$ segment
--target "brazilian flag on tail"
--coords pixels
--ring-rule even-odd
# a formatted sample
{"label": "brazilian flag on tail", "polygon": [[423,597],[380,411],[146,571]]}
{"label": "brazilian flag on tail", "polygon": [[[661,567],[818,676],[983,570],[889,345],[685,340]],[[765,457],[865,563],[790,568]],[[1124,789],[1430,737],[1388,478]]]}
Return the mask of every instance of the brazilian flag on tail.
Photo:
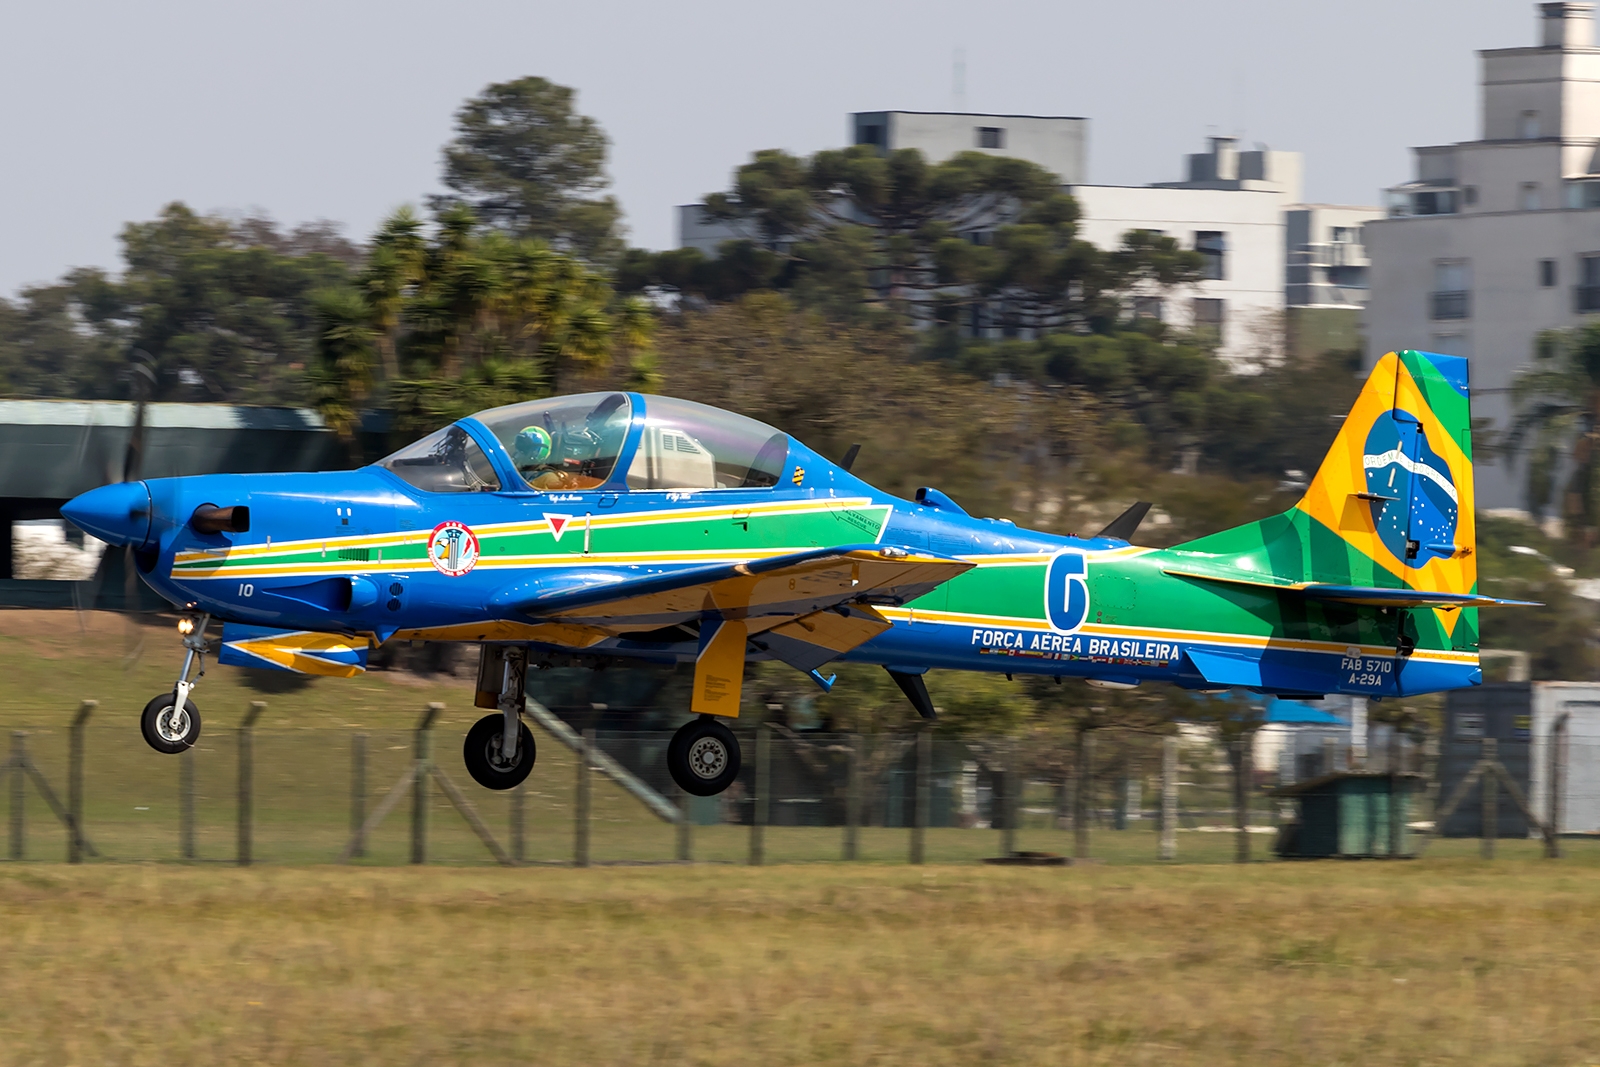
{"label": "brazilian flag on tail", "polygon": [[1468,365],[1464,358],[1405,350],[1380,359],[1301,501],[1282,514],[1178,546],[1177,552],[1229,557],[1231,571],[1267,575],[1273,585],[1297,590],[1311,598],[1373,608],[1397,622],[1402,655],[1416,648],[1476,652],[1478,647],[1477,605],[1514,603],[1478,596]]}

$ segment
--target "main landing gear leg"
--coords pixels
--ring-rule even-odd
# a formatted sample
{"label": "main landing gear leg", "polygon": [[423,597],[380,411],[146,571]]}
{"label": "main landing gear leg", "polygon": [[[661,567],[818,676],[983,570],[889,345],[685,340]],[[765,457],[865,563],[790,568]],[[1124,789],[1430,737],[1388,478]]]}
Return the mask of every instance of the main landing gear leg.
{"label": "main landing gear leg", "polygon": [[[172,691],[157,696],[147,704],[141,716],[141,731],[148,744],[157,751],[167,754],[177,754],[194,745],[200,733],[201,721],[198,709],[189,698],[199,679],[204,676],[205,633],[210,617],[207,613],[197,617],[186,617],[180,620],[179,627],[186,652],[181,671]],[[190,675],[198,660],[199,670],[191,682]]]}
{"label": "main landing gear leg", "polygon": [[521,784],[531,771],[536,758],[536,750],[531,732],[521,718],[524,706],[527,657],[524,648],[485,646],[485,665],[480,668],[480,691],[486,684],[485,673],[493,674],[494,659],[499,661],[497,712],[483,717],[470,729],[464,743],[464,759],[468,772],[479,784],[491,789],[506,790]]}

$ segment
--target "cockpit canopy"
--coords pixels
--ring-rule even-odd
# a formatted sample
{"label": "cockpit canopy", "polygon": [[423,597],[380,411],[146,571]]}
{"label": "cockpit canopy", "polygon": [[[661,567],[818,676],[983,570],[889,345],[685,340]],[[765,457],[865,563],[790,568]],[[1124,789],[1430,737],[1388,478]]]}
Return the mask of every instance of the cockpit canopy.
{"label": "cockpit canopy", "polygon": [[[782,475],[789,444],[787,435],[755,420],[709,406],[667,397],[614,392],[581,394],[515,404],[484,411],[422,439],[379,462],[418,489],[433,492],[514,491],[576,491],[599,488],[641,490],[696,490],[773,487]],[[497,443],[501,454],[491,459],[473,436],[473,426]],[[516,474],[516,480],[503,487],[496,467]]]}

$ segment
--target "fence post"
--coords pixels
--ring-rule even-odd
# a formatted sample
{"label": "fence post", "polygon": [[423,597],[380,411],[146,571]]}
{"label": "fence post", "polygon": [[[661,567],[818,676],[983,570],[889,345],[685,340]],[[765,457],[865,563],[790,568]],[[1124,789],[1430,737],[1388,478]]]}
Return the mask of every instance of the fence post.
{"label": "fence post", "polygon": [[10,828],[9,855],[12,860],[22,860],[25,855],[25,759],[25,732],[15,730],[11,736],[11,747],[10,760],[7,766],[10,772]]}
{"label": "fence post", "polygon": [[85,700],[81,704],[77,715],[72,723],[69,735],[68,800],[69,823],[68,862],[73,864],[82,863],[83,839],[83,807],[84,803],[83,770],[86,723],[97,706],[97,701]]}
{"label": "fence post", "polygon": [[1497,761],[1497,739],[1485,738],[1482,742],[1482,753],[1481,762],[1486,772],[1480,777],[1481,799],[1481,857],[1493,860],[1498,833],[1498,798],[1497,794],[1498,778],[1491,768]]}
{"label": "fence post", "polygon": [[688,863],[692,861],[692,796],[680,788],[677,792],[678,821],[675,828],[676,846],[676,858],[678,862]]}
{"label": "fence post", "polygon": [[358,733],[352,736],[351,759],[351,800],[350,819],[352,839],[355,843],[350,854],[357,857],[366,855],[365,839],[361,832],[366,820],[366,763],[368,734]]}
{"label": "fence post", "polygon": [[1073,813],[1074,859],[1089,859],[1090,841],[1089,814],[1092,803],[1092,781],[1090,776],[1092,735],[1080,729],[1076,739],[1075,754]]}
{"label": "fence post", "polygon": [[410,863],[417,865],[426,864],[427,822],[429,793],[428,786],[429,776],[427,771],[431,761],[431,727],[436,716],[444,707],[443,703],[431,702],[415,730],[414,754],[413,809]]}
{"label": "fence post", "polygon": [[756,767],[749,855],[749,866],[761,866],[764,862],[764,832],[770,814],[768,793],[770,789],[770,747],[771,729],[763,722],[756,727]]}
{"label": "fence post", "polygon": [[253,858],[253,725],[267,706],[264,701],[252,701],[238,731],[238,847],[238,866],[250,866]]}
{"label": "fence post", "polygon": [[525,862],[525,831],[524,827],[526,794],[524,785],[519,784],[510,791],[509,804],[511,847],[511,857],[514,863],[519,865]]}
{"label": "fence post", "polygon": [[860,748],[862,741],[860,735],[851,735],[848,744],[844,839],[843,844],[843,860],[854,861],[859,858],[859,835],[861,815],[861,769]]}
{"label": "fence post", "polygon": [[1173,734],[1163,738],[1162,765],[1161,821],[1158,850],[1158,859],[1165,861],[1176,860],[1176,839],[1178,796],[1178,737]]}
{"label": "fence post", "polygon": [[179,754],[179,784],[180,854],[182,859],[190,861],[197,859],[195,813],[196,774],[194,748],[188,747]]}
{"label": "fence post", "polygon": [[1555,722],[1550,739],[1547,760],[1548,765],[1549,797],[1547,812],[1549,831],[1546,837],[1546,858],[1560,858],[1562,854],[1559,835],[1561,831],[1562,800],[1564,795],[1567,757],[1567,739],[1570,713],[1563,713]]}
{"label": "fence post", "polygon": [[925,721],[919,725],[915,746],[915,769],[914,810],[910,852],[910,864],[924,864],[926,831],[929,824],[930,786],[930,774],[932,759],[932,735]]}
{"label": "fence post", "polygon": [[1018,779],[1014,767],[1017,750],[1016,742],[1009,741],[1001,743],[1005,755],[1000,777],[1002,788],[1001,806],[1003,813],[1001,852],[1002,856],[1011,856],[1016,850],[1016,823],[1020,807],[1016,796]]}
{"label": "fence post", "polygon": [[1403,752],[1398,724],[1391,726],[1388,762],[1390,794],[1388,808],[1388,854],[1390,858],[1398,858],[1401,852],[1403,827],[1401,806],[1402,772],[1401,761]]}
{"label": "fence post", "polygon": [[595,730],[586,728],[582,735],[582,742],[577,753],[576,806],[574,855],[574,866],[582,868],[590,865],[590,843],[589,839],[591,796],[591,776],[590,771],[591,753],[595,744]]}
{"label": "fence post", "polygon": [[1233,740],[1235,751],[1234,764],[1235,768],[1234,797],[1236,832],[1236,848],[1235,863],[1250,863],[1251,849],[1249,838],[1249,802],[1251,793],[1250,782],[1253,772],[1253,735],[1248,731],[1241,731]]}

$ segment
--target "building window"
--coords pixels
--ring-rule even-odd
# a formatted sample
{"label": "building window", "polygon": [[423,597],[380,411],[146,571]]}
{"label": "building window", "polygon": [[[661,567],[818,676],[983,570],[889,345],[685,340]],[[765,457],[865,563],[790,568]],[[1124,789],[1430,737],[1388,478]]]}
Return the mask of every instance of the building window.
{"label": "building window", "polygon": [[1195,298],[1193,302],[1193,327],[1196,334],[1211,340],[1218,344],[1222,344],[1225,322],[1225,301],[1217,298]]}
{"label": "building window", "polygon": [[1133,301],[1133,314],[1135,319],[1162,321],[1163,317],[1162,298],[1154,296],[1136,296]]}
{"label": "building window", "polygon": [[1579,256],[1580,284],[1575,287],[1575,310],[1579,313],[1589,313],[1600,311],[1600,253],[1593,253]]}
{"label": "building window", "polygon": [[1536,211],[1542,208],[1540,186],[1536,183],[1522,183],[1520,187],[1520,208],[1525,211]]}
{"label": "building window", "polygon": [[1434,265],[1435,277],[1434,290],[1430,295],[1430,317],[1435,320],[1467,319],[1470,314],[1470,272],[1468,260],[1439,260]]}
{"label": "building window", "polygon": [[1600,181],[1577,181],[1566,183],[1566,207],[1574,209],[1583,209],[1600,207]]}
{"label": "building window", "polygon": [[1457,213],[1457,189],[1439,189],[1418,191],[1413,194],[1413,215],[1429,215],[1452,214]]}
{"label": "building window", "polygon": [[881,148],[885,146],[886,139],[885,134],[887,129],[882,125],[862,125],[857,128],[856,144],[861,145],[869,145]]}
{"label": "building window", "polygon": [[1557,265],[1555,259],[1542,259],[1538,261],[1539,277],[1539,286],[1546,288],[1554,287],[1557,283]]}
{"label": "building window", "polygon": [[1521,139],[1536,139],[1540,137],[1540,124],[1538,111],[1526,110],[1521,113],[1519,128]]}
{"label": "building window", "polygon": [[996,127],[977,127],[976,131],[977,139],[977,147],[983,149],[1004,149],[1004,139],[1005,129]]}
{"label": "building window", "polygon": [[1462,188],[1462,200],[1465,205],[1475,205],[1478,200],[1478,190],[1476,186],[1469,185]]}
{"label": "building window", "polygon": [[1194,248],[1201,256],[1203,260],[1201,275],[1202,280],[1226,280],[1225,261],[1226,242],[1224,233],[1215,231],[1201,231],[1195,233]]}

